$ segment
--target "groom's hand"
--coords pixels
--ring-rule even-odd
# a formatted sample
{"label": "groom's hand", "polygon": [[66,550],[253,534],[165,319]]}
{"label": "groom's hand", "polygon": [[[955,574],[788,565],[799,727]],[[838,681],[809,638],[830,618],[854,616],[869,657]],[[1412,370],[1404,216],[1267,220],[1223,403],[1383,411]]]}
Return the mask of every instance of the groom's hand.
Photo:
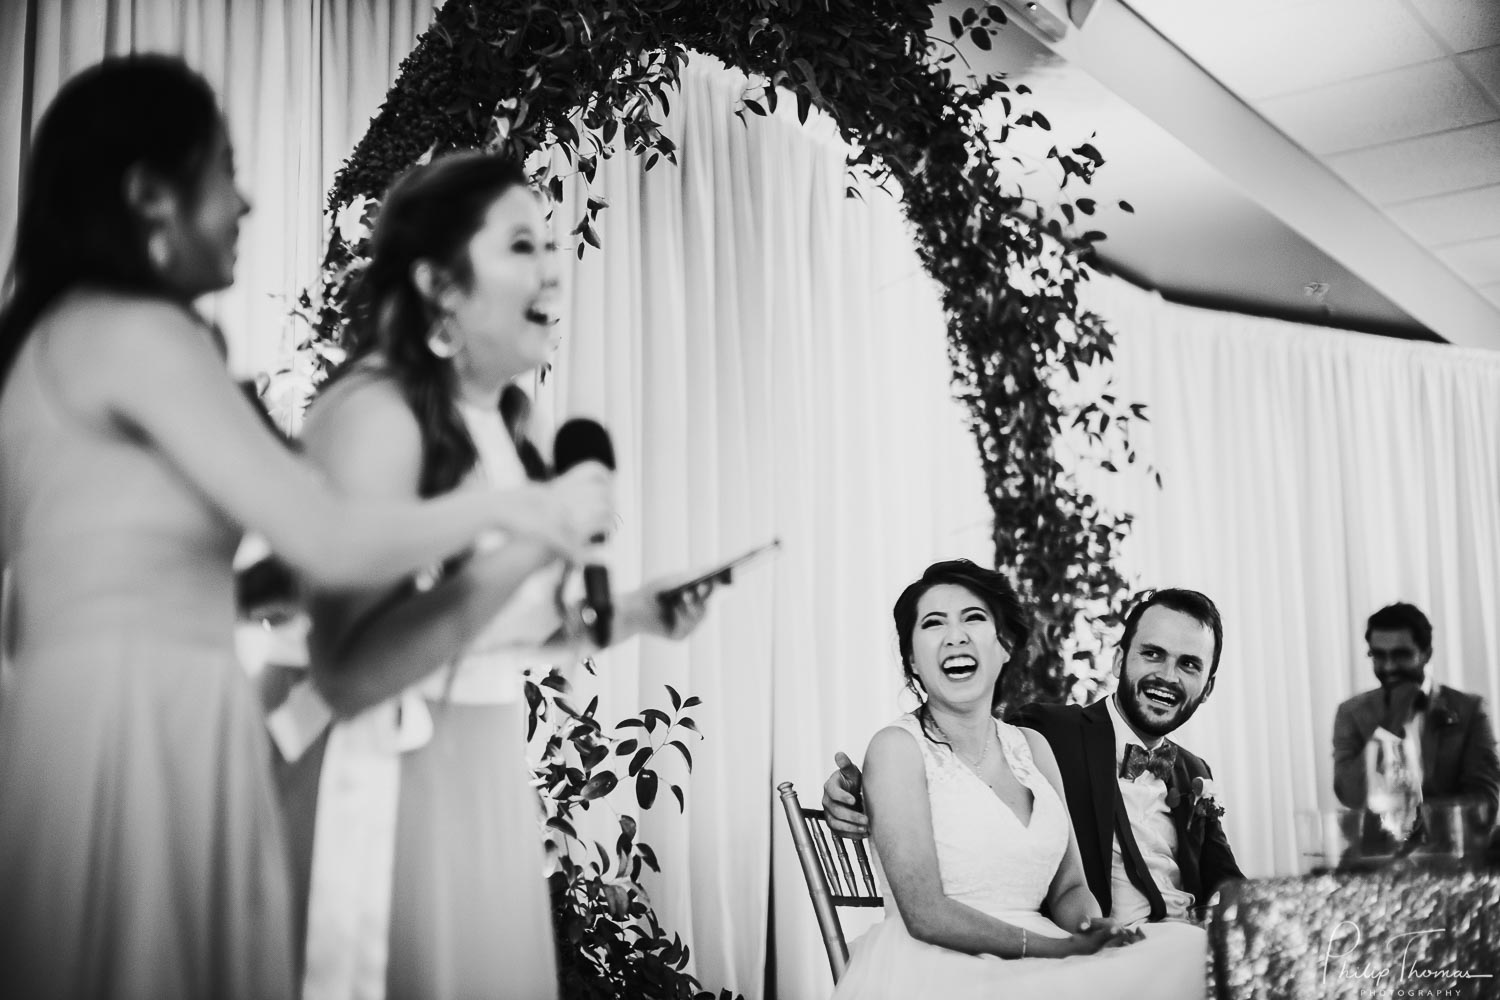
{"label": "groom's hand", "polygon": [[835,754],[836,770],[830,774],[823,787],[822,805],[830,828],[834,833],[851,838],[864,838],[869,834],[868,818],[862,811],[862,775],[858,767],[841,751]]}
{"label": "groom's hand", "polygon": [[1422,693],[1420,684],[1412,682],[1401,682],[1385,690],[1386,711],[1382,725],[1388,731],[1398,737],[1404,738],[1406,727],[1415,715],[1417,702]]}

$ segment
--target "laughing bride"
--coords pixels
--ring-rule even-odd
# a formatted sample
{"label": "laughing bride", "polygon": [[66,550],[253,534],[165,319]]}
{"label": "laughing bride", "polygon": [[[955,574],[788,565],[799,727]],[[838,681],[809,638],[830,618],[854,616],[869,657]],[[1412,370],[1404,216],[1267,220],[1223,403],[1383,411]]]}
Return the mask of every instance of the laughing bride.
{"label": "laughing bride", "polygon": [[864,791],[873,840],[887,883],[885,919],[854,945],[848,970],[838,985],[834,1000],[909,1000],[922,997],[985,1000],[1016,996],[1183,1000],[1203,997],[1206,934],[1188,923],[1162,923],[1131,930],[1103,916],[1085,881],[1052,750],[1042,736],[998,721],[991,715],[1001,668],[1025,649],[1031,626],[1014,591],[1002,575],[963,560],[936,563],[902,593],[893,610],[905,677],[922,701],[919,708],[874,735],[865,758]]}

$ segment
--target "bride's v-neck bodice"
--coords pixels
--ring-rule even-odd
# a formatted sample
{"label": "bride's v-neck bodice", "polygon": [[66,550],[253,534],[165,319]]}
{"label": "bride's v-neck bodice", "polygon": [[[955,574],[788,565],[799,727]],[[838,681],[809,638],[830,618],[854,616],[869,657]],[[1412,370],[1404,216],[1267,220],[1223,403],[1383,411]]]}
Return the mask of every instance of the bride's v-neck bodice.
{"label": "bride's v-neck bodice", "polygon": [[996,720],[998,740],[1012,773],[1033,795],[1030,823],[1023,823],[1016,813],[948,747],[926,738],[915,715],[906,715],[896,723],[916,739],[923,756],[931,808],[934,837],[944,894],[992,915],[1039,910],[1068,843],[1067,815],[1053,787],[1035,766],[1025,734],[1015,727]]}

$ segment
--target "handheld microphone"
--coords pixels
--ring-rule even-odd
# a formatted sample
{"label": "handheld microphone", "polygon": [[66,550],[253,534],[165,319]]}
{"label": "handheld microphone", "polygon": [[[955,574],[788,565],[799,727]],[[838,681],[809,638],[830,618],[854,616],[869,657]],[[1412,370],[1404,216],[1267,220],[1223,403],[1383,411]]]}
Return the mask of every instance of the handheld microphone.
{"label": "handheld microphone", "polygon": [[[554,444],[554,464],[559,475],[586,461],[597,461],[611,471],[615,471],[615,457],[610,436],[603,426],[591,419],[575,418],[564,423],[558,430]],[[590,563],[583,567],[584,596],[583,617],[592,641],[601,648],[608,645],[612,632],[613,609],[607,566]],[[604,536],[599,535],[593,541],[604,542]]]}

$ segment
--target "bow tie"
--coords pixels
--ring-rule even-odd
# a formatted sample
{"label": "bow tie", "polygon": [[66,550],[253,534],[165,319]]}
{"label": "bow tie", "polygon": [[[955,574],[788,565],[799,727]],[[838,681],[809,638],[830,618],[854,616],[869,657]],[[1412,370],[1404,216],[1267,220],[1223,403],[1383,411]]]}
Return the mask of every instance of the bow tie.
{"label": "bow tie", "polygon": [[1132,780],[1147,770],[1165,783],[1169,783],[1171,774],[1177,760],[1177,746],[1167,741],[1162,741],[1154,751],[1148,751],[1143,747],[1136,744],[1127,744],[1125,756],[1121,768],[1120,775],[1122,779]]}

